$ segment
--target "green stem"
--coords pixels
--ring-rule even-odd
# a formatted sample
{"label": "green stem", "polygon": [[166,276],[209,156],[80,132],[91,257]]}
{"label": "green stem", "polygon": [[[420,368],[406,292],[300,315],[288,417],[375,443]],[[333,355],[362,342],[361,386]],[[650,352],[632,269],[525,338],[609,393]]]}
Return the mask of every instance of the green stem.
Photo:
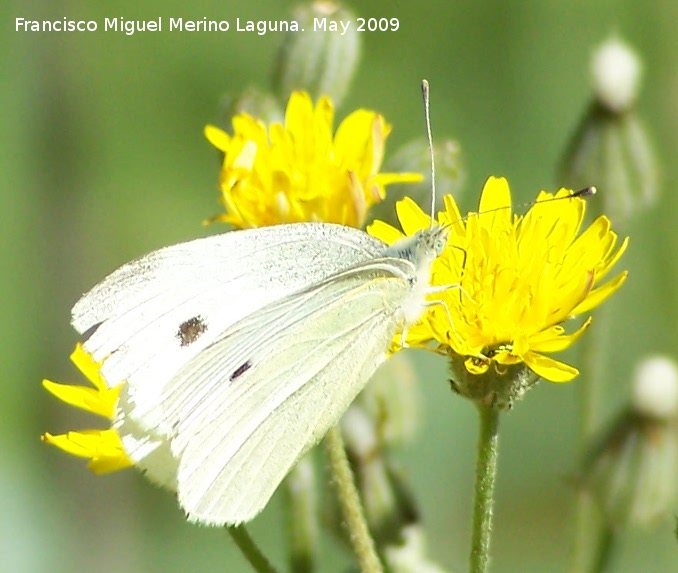
{"label": "green stem", "polygon": [[602,377],[604,365],[604,355],[603,350],[606,339],[605,324],[606,314],[602,309],[598,309],[596,319],[589,327],[588,338],[588,343],[583,346],[581,355],[582,369],[585,374],[585,379],[579,381],[577,386],[579,393],[579,400],[580,438],[582,447],[586,448],[597,427],[599,414],[598,399],[598,392]]}
{"label": "green stem", "polygon": [[370,534],[351,468],[346,453],[340,429],[336,426],[329,430],[325,438],[333,481],[335,485],[345,522],[349,532],[350,540],[360,564],[362,573],[382,573],[383,569],[377,554],[374,541]]}
{"label": "green stem", "polygon": [[470,563],[470,573],[486,573],[488,570],[495,482],[496,481],[498,450],[498,433],[499,411],[487,406],[478,404],[480,427],[476,465],[476,476],[474,496],[473,524]]}
{"label": "green stem", "polygon": [[591,573],[604,573],[610,570],[613,555],[616,544],[617,538],[615,531],[606,525],[598,537],[599,541],[595,558]]}
{"label": "green stem", "polygon": [[581,489],[577,492],[576,503],[574,542],[570,569],[571,573],[584,573],[587,569],[587,564],[590,560],[590,554],[591,542],[595,535],[594,528],[594,522],[596,518],[595,509],[591,499],[587,491]]}
{"label": "green stem", "polygon": [[[583,346],[581,358],[582,370],[586,373],[586,377],[577,384],[579,403],[579,435],[580,461],[584,460],[597,427],[599,411],[597,396],[601,379],[606,332],[606,323],[604,309],[599,309],[597,319],[589,328],[589,342]],[[581,486],[577,492],[575,510],[575,526],[570,572],[575,573],[581,573],[588,570],[587,563],[590,563],[592,542],[596,535],[595,527],[596,513],[589,493]]]}
{"label": "green stem", "polygon": [[252,539],[243,524],[236,526],[226,526],[227,530],[244,556],[252,566],[257,573],[277,573],[275,567],[271,564]]}

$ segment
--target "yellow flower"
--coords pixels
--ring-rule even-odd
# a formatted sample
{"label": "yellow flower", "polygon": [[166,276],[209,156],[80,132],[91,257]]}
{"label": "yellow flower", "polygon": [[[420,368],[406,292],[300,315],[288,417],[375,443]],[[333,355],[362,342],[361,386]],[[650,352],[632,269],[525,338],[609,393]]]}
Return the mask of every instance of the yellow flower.
{"label": "yellow flower", "polygon": [[[484,187],[478,211],[462,218],[452,196],[445,196],[446,210],[438,215],[438,222],[449,227],[448,246],[432,267],[432,284],[450,286],[429,298],[441,302],[431,306],[422,321],[408,330],[406,341],[413,346],[432,347],[440,353],[463,359],[466,371],[472,375],[485,374],[491,366],[499,373],[512,366],[523,365],[539,376],[554,382],[568,382],[578,374],[578,369],[547,356],[570,347],[583,333],[590,323],[590,318],[568,335],[562,325],[567,319],[586,313],[603,302],[621,286],[628,273],[623,272],[605,283],[601,282],[626,249],[628,238],[615,250],[617,238],[608,219],[602,215],[580,234],[586,203],[580,198],[547,201],[553,198],[567,197],[572,192],[562,188],[555,194],[540,192],[536,203],[525,216],[512,215],[510,191],[505,178],[490,177]],[[430,218],[409,199],[398,204],[398,215],[405,233],[410,235],[430,225]],[[377,220],[367,231],[390,244],[402,236],[401,232]]]}
{"label": "yellow flower", "polygon": [[399,174],[379,173],[383,157],[385,141],[391,129],[380,114],[362,109],[356,110],[345,119],[332,137],[334,109],[330,98],[322,97],[314,108],[309,95],[303,91],[291,94],[286,111],[285,124],[273,123],[267,128],[262,122],[244,112],[232,118],[233,136],[209,124],[205,129],[206,138],[225,155],[219,181],[226,212],[211,219],[230,223],[239,228],[254,227],[305,221],[320,221],[362,227],[370,206],[385,197],[385,186],[392,183],[421,181],[421,175],[410,173]]}
{"label": "yellow flower", "polygon": [[[125,452],[119,435],[113,428],[104,430],[86,430],[58,435],[46,433],[42,436],[42,440],[57,447],[70,454],[91,459],[87,467],[95,473],[106,473],[129,467],[133,464]],[[70,357],[73,362],[94,387],[60,384],[47,380],[43,380],[43,386],[51,393],[64,402],[111,420],[113,418],[121,386],[109,390],[99,373],[101,364],[96,362],[78,344]]]}

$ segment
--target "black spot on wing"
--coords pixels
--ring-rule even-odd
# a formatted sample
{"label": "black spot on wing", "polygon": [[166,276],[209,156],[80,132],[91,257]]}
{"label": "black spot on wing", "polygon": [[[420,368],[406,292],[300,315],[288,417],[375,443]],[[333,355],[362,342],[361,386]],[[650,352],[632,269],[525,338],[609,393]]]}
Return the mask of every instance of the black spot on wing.
{"label": "black spot on wing", "polygon": [[230,375],[229,380],[232,381],[241,376],[248,370],[250,369],[252,365],[251,361],[248,360],[240,366]]}
{"label": "black spot on wing", "polygon": [[185,321],[180,325],[176,336],[179,340],[182,347],[188,346],[194,342],[207,330],[207,326],[203,318],[199,315]]}

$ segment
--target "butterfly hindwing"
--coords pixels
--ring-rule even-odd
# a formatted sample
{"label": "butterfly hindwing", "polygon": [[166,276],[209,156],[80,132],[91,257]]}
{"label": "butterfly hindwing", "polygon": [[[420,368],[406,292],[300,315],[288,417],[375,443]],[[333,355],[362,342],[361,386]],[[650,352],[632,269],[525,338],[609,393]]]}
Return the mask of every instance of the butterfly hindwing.
{"label": "butterfly hindwing", "polygon": [[414,271],[410,262],[400,260],[381,259],[364,263],[266,307],[243,319],[183,368],[167,387],[161,400],[165,418],[172,427],[171,448],[179,463],[177,483],[179,500],[191,519],[212,524],[237,523],[248,520],[261,510],[294,463],[334,425],[386,356],[386,351],[401,320],[398,302],[408,295],[411,285],[407,278]]}

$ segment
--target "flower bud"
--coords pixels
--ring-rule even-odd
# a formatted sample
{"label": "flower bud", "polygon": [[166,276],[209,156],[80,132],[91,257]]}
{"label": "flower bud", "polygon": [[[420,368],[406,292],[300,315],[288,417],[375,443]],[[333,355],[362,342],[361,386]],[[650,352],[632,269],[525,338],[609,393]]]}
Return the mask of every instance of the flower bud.
{"label": "flower bud", "polygon": [[[659,177],[655,154],[643,124],[633,108],[639,90],[641,65],[637,56],[626,46],[618,40],[612,40],[603,45],[594,55],[592,62],[593,88],[595,96],[572,139],[565,154],[561,169],[564,184],[572,188],[581,188],[596,185],[600,191],[598,212],[603,212],[616,221],[621,221],[637,211],[639,207],[652,204],[658,195]],[[596,201],[591,201],[592,206],[596,209]]]}
{"label": "flower bud", "polygon": [[232,119],[235,115],[244,112],[258,119],[267,124],[274,123],[282,123],[284,120],[284,111],[275,97],[268,93],[259,91],[257,88],[250,87],[237,96],[225,95],[222,99],[219,106],[219,114],[217,125],[229,134],[233,134]]}
{"label": "flower bud", "polygon": [[450,357],[451,384],[452,390],[461,396],[483,405],[499,410],[510,410],[516,401],[520,400],[528,390],[541,379],[525,365],[521,364],[487,368],[484,372],[475,375],[469,371],[468,361],[472,359],[454,355]]}
{"label": "flower bud", "polygon": [[417,426],[420,400],[416,383],[416,376],[408,356],[398,352],[386,362],[363,392],[344,415],[341,421],[341,428],[364,506],[366,516],[377,545],[381,547],[399,541],[401,530],[416,521],[418,513],[414,499],[404,478],[395,468],[389,448],[411,437]]}
{"label": "flower bud", "polygon": [[417,381],[417,376],[410,357],[405,353],[399,352],[390,357],[386,363],[379,368],[366,388],[358,397],[354,404],[361,407],[377,425],[379,440],[382,445],[398,445],[413,437],[419,422],[421,397]]}
{"label": "flower bud", "polygon": [[[304,90],[311,94],[313,101],[323,95],[328,95],[338,106],[346,94],[359,62],[361,38],[354,25],[349,26],[344,32],[340,22],[355,22],[355,16],[349,11],[330,1],[316,1],[309,5],[300,6],[295,12],[294,17],[304,31],[287,32],[273,74],[273,86],[281,101],[286,101],[294,90]],[[316,18],[326,23],[326,30],[314,30]],[[330,32],[335,26],[338,31]]]}
{"label": "flower bud", "polygon": [[341,425],[346,444],[346,448],[356,477],[356,482],[362,498],[366,518],[378,548],[398,541],[402,529],[417,520],[418,514],[411,492],[400,473],[396,471],[390,458],[388,448],[379,443],[378,420],[374,420],[363,408],[353,405],[343,417]]}
{"label": "flower bud", "polygon": [[[407,186],[395,185],[390,188],[384,200],[373,206],[370,212],[370,219],[379,219],[393,225],[398,226],[395,204],[406,195],[411,198],[429,215],[430,210],[432,186],[431,177],[431,156],[426,138],[419,138],[411,141],[397,150],[386,163],[386,169],[424,174],[424,179],[418,183],[408,183]],[[436,179],[436,212],[444,210],[443,196],[451,193],[458,201],[465,177],[460,145],[451,139],[434,142],[435,175]]]}
{"label": "flower bud", "polygon": [[616,420],[592,453],[585,472],[585,478],[610,526],[643,525],[670,515],[676,502],[678,477],[678,435],[676,431],[676,420],[678,416],[678,377],[675,364],[665,358],[655,357],[645,361],[639,366],[634,384],[632,406]]}

